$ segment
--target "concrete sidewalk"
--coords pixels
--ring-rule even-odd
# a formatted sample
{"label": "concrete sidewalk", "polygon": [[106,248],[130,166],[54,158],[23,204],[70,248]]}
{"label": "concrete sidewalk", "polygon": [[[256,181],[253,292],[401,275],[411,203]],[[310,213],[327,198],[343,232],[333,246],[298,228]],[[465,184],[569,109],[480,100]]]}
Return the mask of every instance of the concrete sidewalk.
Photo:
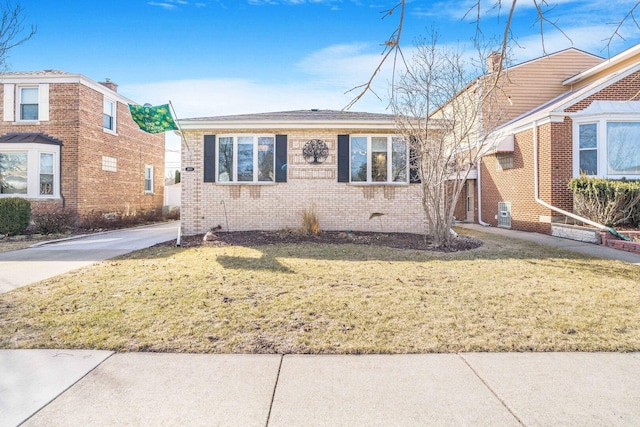
{"label": "concrete sidewalk", "polygon": [[595,257],[617,260],[634,264],[640,265],[640,255],[615,249],[600,245],[572,240],[539,233],[521,231],[494,227],[485,227],[477,224],[465,223],[457,223],[456,227],[469,229],[484,233],[498,235],[509,238],[524,240],[577,252]]}
{"label": "concrete sidewalk", "polygon": [[228,355],[136,353],[60,350],[0,350],[0,425],[51,426],[108,425],[336,426],[345,425],[415,426],[436,425],[547,426],[640,425],[640,353],[470,353],[454,354],[337,356],[329,355]]}

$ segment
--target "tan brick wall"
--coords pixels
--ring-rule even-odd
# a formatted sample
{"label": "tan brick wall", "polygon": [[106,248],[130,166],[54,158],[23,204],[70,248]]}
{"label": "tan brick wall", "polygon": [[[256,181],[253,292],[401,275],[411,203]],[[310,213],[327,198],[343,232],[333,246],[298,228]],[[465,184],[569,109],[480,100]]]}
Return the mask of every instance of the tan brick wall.
{"label": "tan brick wall", "polygon": [[[11,132],[35,132],[47,134],[62,141],[61,154],[61,191],[65,207],[82,214],[92,211],[133,213],[137,211],[154,209],[161,210],[163,202],[164,182],[164,134],[153,135],[140,131],[130,117],[128,105],[118,102],[116,124],[117,136],[104,132],[102,126],[103,94],[87,86],[77,83],[51,83],[49,87],[49,98],[50,121],[42,121],[37,125],[21,125],[0,121],[0,134]],[[144,165],[152,165],[154,169],[154,194],[144,194]],[[117,172],[102,171],[102,155],[117,158]],[[5,86],[0,84],[0,98]]]}
{"label": "tan brick wall", "polygon": [[[382,132],[366,130],[297,130],[289,129],[265,130],[255,129],[250,133],[284,134],[288,136],[288,177],[286,183],[258,185],[203,183],[203,145],[204,135],[238,133],[232,129],[215,131],[186,131],[185,135],[191,150],[191,154],[183,145],[182,165],[195,167],[193,172],[182,171],[182,199],[181,216],[184,235],[201,234],[219,225],[226,230],[228,220],[229,230],[262,230],[295,229],[301,227],[301,212],[315,203],[321,230],[342,230],[416,232],[424,232],[424,214],[421,207],[421,190],[418,184],[396,185],[357,185],[337,182],[337,135],[342,134],[370,134]],[[321,165],[307,165],[302,156],[302,147],[309,139],[321,139],[329,146],[329,158]],[[370,215],[375,212],[386,214],[369,220]]]}

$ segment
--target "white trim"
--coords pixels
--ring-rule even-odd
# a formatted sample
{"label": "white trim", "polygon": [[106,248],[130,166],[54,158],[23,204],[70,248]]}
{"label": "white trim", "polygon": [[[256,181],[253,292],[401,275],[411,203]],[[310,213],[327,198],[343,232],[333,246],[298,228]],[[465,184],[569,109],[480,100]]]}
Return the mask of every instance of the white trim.
{"label": "white trim", "polygon": [[[228,185],[238,184],[243,185],[255,185],[276,184],[276,174],[275,166],[276,160],[276,134],[226,134],[216,135],[215,152],[215,175],[214,180],[215,184]],[[252,160],[253,174],[253,179],[250,181],[238,181],[238,137],[251,137],[253,145],[253,156]],[[259,171],[258,164],[258,142],[260,138],[271,138],[273,141],[274,158],[273,159],[273,181],[259,181],[258,176]],[[228,181],[219,181],[220,169],[219,165],[220,157],[219,150],[221,138],[231,138],[233,146],[232,149],[232,175]]]}
{"label": "white trim", "polygon": [[49,112],[50,108],[49,103],[49,84],[38,84],[38,95],[39,99],[38,112],[38,121],[49,121]]}
{"label": "white trim", "polygon": [[72,83],[81,84],[95,90],[100,93],[109,97],[114,98],[125,104],[137,104],[136,102],[120,94],[81,74],[72,74],[68,73],[62,74],[37,73],[31,74],[18,74],[10,73],[8,74],[0,74],[0,78],[4,84],[29,85],[63,83]]}
{"label": "white trim", "polygon": [[13,122],[15,119],[15,84],[4,84],[3,105],[3,121],[8,121]]}
{"label": "white trim", "polygon": [[[32,199],[60,199],[60,146],[51,144],[25,143],[2,143],[0,146],[0,152],[27,152],[27,194],[0,194],[0,197],[20,197]],[[52,195],[40,195],[39,187],[40,181],[40,153],[53,154],[54,187]]]}
{"label": "white trim", "polygon": [[607,67],[615,65],[628,59],[636,55],[640,52],[640,43],[630,48],[599,64],[563,81],[563,85],[571,85],[580,81],[586,78],[596,74],[600,71],[607,68]]}
{"label": "white trim", "polygon": [[[409,154],[410,148],[405,140],[406,159],[405,170],[406,177],[404,181],[394,181],[390,180],[393,175],[393,139],[396,138],[403,140],[399,135],[385,134],[370,134],[353,134],[349,135],[349,184],[356,185],[400,185],[409,184],[410,176],[410,169]],[[352,142],[352,138],[366,138],[367,150],[366,154],[367,170],[366,181],[352,181],[351,164]],[[383,181],[372,181],[372,163],[373,159],[372,142],[372,138],[385,138],[387,148],[386,152],[387,156],[387,180]]]}
{"label": "white trim", "polygon": [[636,114],[622,114],[614,116],[610,114],[599,114],[597,115],[590,115],[578,116],[573,120],[572,133],[573,177],[577,177],[580,175],[579,160],[579,126],[589,124],[597,124],[597,139],[596,143],[597,157],[597,173],[592,176],[611,179],[620,179],[624,178],[631,179],[640,179],[640,174],[608,174],[608,146],[607,123],[624,122],[640,123],[640,115]]}
{"label": "white trim", "polygon": [[[103,94],[103,120],[102,127],[105,132],[112,134],[117,135],[117,119],[118,101],[111,98]],[[104,127],[104,107],[105,103],[110,103],[112,106],[112,128],[110,129]]]}
{"label": "white trim", "polygon": [[[154,194],[154,169],[153,165],[146,165],[145,163],[144,172],[144,193],[147,194]],[[150,177],[151,189],[147,191],[147,173],[148,169],[150,172]]]}
{"label": "white trim", "polygon": [[232,121],[216,122],[179,120],[180,128],[185,131],[192,130],[234,130],[257,129],[346,129],[396,130],[396,126],[395,122],[364,121],[365,120],[357,121],[329,120],[319,121],[284,121],[286,120],[270,121],[255,120],[247,121]]}

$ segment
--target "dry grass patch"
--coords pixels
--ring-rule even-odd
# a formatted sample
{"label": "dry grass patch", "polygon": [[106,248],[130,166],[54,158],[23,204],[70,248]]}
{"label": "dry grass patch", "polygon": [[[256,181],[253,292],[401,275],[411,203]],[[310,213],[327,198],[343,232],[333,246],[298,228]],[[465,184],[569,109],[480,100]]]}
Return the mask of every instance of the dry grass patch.
{"label": "dry grass patch", "polygon": [[255,247],[238,246],[186,248],[156,247],[0,295],[0,348],[82,348],[142,351],[260,353],[403,353],[485,351],[640,351],[640,267],[618,262],[594,259],[544,246],[482,234],[484,247],[454,254],[355,245],[283,244]]}

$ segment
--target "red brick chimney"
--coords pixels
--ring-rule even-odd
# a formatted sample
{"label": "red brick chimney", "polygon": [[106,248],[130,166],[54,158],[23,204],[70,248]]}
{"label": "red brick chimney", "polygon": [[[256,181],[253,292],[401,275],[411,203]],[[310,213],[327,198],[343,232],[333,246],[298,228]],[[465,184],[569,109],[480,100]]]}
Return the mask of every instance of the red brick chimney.
{"label": "red brick chimney", "polygon": [[501,67],[500,68],[501,62],[501,56],[500,52],[494,51],[488,55],[487,60],[488,72],[491,73],[498,71]]}
{"label": "red brick chimney", "polygon": [[98,82],[102,85],[106,87],[115,92],[117,92],[118,85],[110,80],[109,78],[106,78],[104,82]]}

